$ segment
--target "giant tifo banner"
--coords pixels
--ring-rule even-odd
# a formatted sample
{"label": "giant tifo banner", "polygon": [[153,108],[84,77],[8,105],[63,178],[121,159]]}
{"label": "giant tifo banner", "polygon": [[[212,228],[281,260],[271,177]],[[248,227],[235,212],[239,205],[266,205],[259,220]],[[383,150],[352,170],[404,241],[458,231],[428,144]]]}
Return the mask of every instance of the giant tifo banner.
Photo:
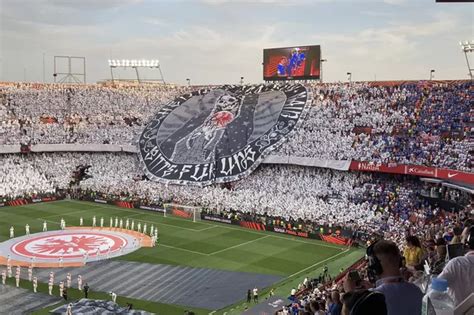
{"label": "giant tifo banner", "polygon": [[213,89],[202,89],[179,97],[162,108],[146,127],[140,137],[138,146],[140,163],[148,178],[166,183],[206,185],[237,180],[250,174],[266,156],[287,139],[301,124],[311,104],[312,92],[301,84],[275,84],[267,85],[240,86],[228,85]]}
{"label": "giant tifo banner", "polygon": [[378,164],[371,162],[361,162],[353,161],[350,166],[350,170],[363,171],[378,172],[398,174],[415,175],[413,176],[429,177],[462,182],[470,184],[474,184],[474,173],[471,173],[459,171],[416,165],[390,164]]}

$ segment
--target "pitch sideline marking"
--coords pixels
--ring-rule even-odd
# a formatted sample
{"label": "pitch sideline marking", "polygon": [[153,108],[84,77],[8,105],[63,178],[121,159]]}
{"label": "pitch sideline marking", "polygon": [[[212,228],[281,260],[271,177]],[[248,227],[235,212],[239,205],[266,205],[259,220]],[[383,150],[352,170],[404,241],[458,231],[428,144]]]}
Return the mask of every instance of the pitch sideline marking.
{"label": "pitch sideline marking", "polygon": [[172,246],[170,245],[166,245],[161,243],[157,243],[157,247],[164,247],[179,250],[189,252],[196,254],[207,256],[209,256],[210,255],[205,253],[189,250],[184,248]]}
{"label": "pitch sideline marking", "polygon": [[205,231],[219,227],[216,225],[212,225],[212,226],[202,229],[195,231],[198,232]]}
{"label": "pitch sideline marking", "polygon": [[212,255],[216,254],[232,249],[245,245],[255,242],[259,240],[264,239],[268,237],[270,237],[270,235],[265,235],[265,236],[255,239],[242,243],[226,248],[225,248],[221,250],[216,251],[209,254],[208,254],[209,256]]}
{"label": "pitch sideline marking", "polygon": [[305,268],[287,277],[285,280],[289,279],[305,271],[314,267],[327,261],[337,257],[348,252],[350,249],[351,248],[347,248],[347,249],[339,253],[329,257],[312,265]]}
{"label": "pitch sideline marking", "polygon": [[229,247],[210,253],[205,253],[189,250],[181,247],[177,247],[160,243],[157,245],[160,246],[185,251],[201,255],[210,256],[229,250],[252,243],[261,239],[264,239],[271,236],[267,235],[262,237],[245,242],[237,244],[233,246]]}

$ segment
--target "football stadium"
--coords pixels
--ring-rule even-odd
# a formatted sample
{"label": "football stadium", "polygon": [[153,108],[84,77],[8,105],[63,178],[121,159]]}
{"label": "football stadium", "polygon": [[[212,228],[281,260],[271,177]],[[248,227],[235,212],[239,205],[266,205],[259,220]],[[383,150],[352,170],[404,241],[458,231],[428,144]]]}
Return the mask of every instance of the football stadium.
{"label": "football stadium", "polygon": [[[474,91],[472,62],[474,7],[465,1],[304,1],[229,1],[225,0],[161,1],[119,0],[97,1],[6,1],[0,1],[0,57],[0,314],[145,314],[399,315],[474,314]],[[302,30],[320,30],[318,37]]]}

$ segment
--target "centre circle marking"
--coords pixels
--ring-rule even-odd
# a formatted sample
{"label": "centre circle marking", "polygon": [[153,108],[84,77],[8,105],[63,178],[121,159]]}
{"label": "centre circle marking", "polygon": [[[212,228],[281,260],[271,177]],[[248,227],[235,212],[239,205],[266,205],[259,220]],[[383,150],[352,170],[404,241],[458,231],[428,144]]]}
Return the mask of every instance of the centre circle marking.
{"label": "centre circle marking", "polygon": [[61,233],[45,235],[27,239],[21,241],[12,245],[10,249],[14,254],[30,258],[42,258],[47,259],[62,258],[67,259],[82,258],[86,253],[90,257],[115,252],[126,246],[128,242],[125,238],[116,235],[97,232],[69,232],[65,233]]}

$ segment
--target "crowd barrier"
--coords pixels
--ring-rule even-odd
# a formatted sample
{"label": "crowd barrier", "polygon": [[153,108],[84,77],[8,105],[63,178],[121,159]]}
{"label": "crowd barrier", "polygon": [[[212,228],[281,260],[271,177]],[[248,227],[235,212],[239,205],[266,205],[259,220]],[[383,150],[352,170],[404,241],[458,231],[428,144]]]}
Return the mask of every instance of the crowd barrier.
{"label": "crowd barrier", "polygon": [[[395,164],[380,164],[372,162],[343,160],[323,160],[307,157],[268,155],[262,163],[267,164],[284,164],[333,169],[343,171],[361,171],[411,175],[422,177],[428,177],[464,183],[474,186],[474,173],[441,168],[423,166],[419,165]],[[133,145],[93,144],[38,144],[29,146],[29,151],[38,153],[43,152],[118,152],[137,153],[137,147]],[[21,145],[0,145],[0,154],[21,153]]]}
{"label": "crowd barrier", "polygon": [[286,164],[303,166],[312,167],[326,168],[344,171],[348,171],[350,167],[351,161],[349,160],[322,160],[314,158],[307,157],[289,156],[269,155],[264,159],[262,163],[267,164]]}
{"label": "crowd barrier", "polygon": [[62,196],[35,196],[33,197],[17,198],[12,200],[0,201],[0,207],[13,206],[20,206],[35,203],[47,202],[52,201],[61,200],[65,198]]}
{"label": "crowd barrier", "polygon": [[416,165],[396,164],[380,164],[369,162],[352,161],[350,164],[349,170],[359,171],[376,172],[411,175],[415,176],[437,178],[437,179],[453,181],[466,183],[471,185],[474,184],[474,173],[472,173],[440,168]]}
{"label": "crowd barrier", "polygon": [[[137,147],[133,145],[102,144],[38,144],[34,145],[29,145],[29,151],[37,153],[46,152],[118,152],[137,153]],[[21,145],[0,145],[0,154],[21,153]]]}
{"label": "crowd barrier", "polygon": [[341,235],[352,235],[352,231],[347,229],[337,228],[332,228],[325,226],[320,227],[319,232],[310,232],[284,228],[280,226],[266,225],[262,223],[258,222],[249,221],[224,218],[220,216],[202,213],[200,218],[204,220],[222,223],[232,225],[236,225],[250,229],[261,231],[267,231],[282,234],[290,235],[305,238],[320,240],[339,245],[349,245],[351,241],[350,237],[346,237]]}
{"label": "crowd barrier", "polygon": [[123,200],[111,199],[95,196],[81,196],[77,199],[101,204],[107,204],[112,205],[123,208],[133,208],[151,211],[158,212],[164,212],[165,210],[161,204],[154,204],[144,203],[139,200],[129,201]]}
{"label": "crowd barrier", "polygon": [[[343,160],[323,160],[307,157],[268,155],[262,163],[267,164],[284,164],[333,169],[343,171],[361,171],[411,175],[422,177],[428,177],[464,183],[470,185],[474,185],[474,173],[441,168],[423,166],[419,165],[395,164],[380,164],[372,162]],[[38,144],[29,146],[29,151],[38,153],[43,152],[118,152],[137,153],[137,147],[133,145],[95,144]],[[0,154],[4,154],[21,153],[21,145],[0,145]]]}

